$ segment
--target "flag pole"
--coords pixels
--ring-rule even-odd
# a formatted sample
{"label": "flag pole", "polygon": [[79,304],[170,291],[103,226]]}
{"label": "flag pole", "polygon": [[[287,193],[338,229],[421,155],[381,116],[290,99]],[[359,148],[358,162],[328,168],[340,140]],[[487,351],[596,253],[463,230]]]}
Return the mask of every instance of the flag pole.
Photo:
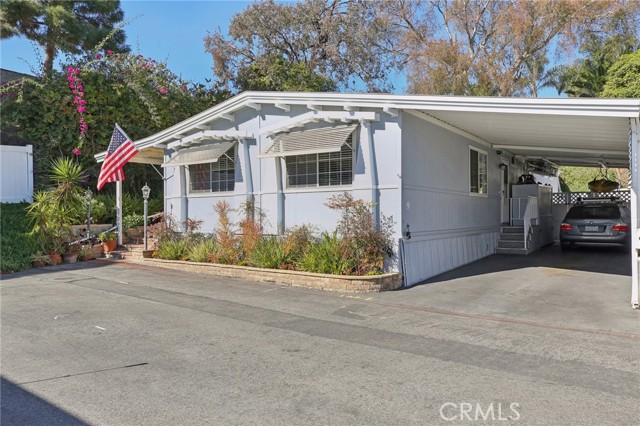
{"label": "flag pole", "polygon": [[116,181],[116,215],[117,237],[117,243],[120,247],[123,242],[122,215],[123,196],[122,191],[122,181]]}

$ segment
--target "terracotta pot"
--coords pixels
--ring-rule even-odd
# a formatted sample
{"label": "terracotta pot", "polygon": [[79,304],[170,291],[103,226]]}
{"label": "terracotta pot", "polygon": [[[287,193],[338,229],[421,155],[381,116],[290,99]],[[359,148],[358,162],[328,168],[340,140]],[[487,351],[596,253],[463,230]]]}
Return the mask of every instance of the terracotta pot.
{"label": "terracotta pot", "polygon": [[65,263],[69,264],[73,264],[77,262],[78,256],[78,255],[74,253],[75,254],[66,254],[63,256],[64,262]]}
{"label": "terracotta pot", "polygon": [[111,241],[103,242],[103,248],[105,252],[110,252],[115,250],[117,245],[117,241],[115,240]]}
{"label": "terracotta pot", "polygon": [[91,251],[92,255],[92,258],[99,258],[103,256],[103,245],[101,244],[94,244],[92,247]]}
{"label": "terracotta pot", "polygon": [[155,250],[142,250],[143,258],[152,258],[155,251]]}
{"label": "terracotta pot", "polygon": [[54,253],[48,255],[51,263],[53,265],[58,265],[62,264],[63,260],[61,255],[56,253]]}

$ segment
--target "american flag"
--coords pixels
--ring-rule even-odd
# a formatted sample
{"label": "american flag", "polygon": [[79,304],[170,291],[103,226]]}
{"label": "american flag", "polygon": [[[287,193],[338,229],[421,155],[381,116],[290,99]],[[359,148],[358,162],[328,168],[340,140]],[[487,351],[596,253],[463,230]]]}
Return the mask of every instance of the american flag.
{"label": "american flag", "polygon": [[130,139],[116,123],[111,139],[98,179],[97,189],[100,190],[106,182],[124,181],[124,176],[123,167],[131,158],[137,154],[138,150]]}

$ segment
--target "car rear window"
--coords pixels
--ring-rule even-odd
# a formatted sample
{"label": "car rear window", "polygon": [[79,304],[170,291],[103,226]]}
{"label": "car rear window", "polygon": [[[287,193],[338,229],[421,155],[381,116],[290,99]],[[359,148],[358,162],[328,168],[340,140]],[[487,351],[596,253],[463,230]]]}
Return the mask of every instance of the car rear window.
{"label": "car rear window", "polygon": [[610,206],[596,205],[588,206],[575,206],[571,208],[567,214],[566,219],[621,219],[621,214],[619,208],[616,206]]}

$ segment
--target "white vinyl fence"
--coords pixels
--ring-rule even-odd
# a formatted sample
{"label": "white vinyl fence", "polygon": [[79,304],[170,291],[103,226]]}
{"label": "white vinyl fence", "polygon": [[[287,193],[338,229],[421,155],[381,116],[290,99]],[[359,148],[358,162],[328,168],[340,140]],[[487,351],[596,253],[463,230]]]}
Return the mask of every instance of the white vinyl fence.
{"label": "white vinyl fence", "polygon": [[16,203],[24,201],[32,202],[33,190],[33,164],[32,145],[23,146],[12,146],[0,145],[0,202],[5,203]]}

